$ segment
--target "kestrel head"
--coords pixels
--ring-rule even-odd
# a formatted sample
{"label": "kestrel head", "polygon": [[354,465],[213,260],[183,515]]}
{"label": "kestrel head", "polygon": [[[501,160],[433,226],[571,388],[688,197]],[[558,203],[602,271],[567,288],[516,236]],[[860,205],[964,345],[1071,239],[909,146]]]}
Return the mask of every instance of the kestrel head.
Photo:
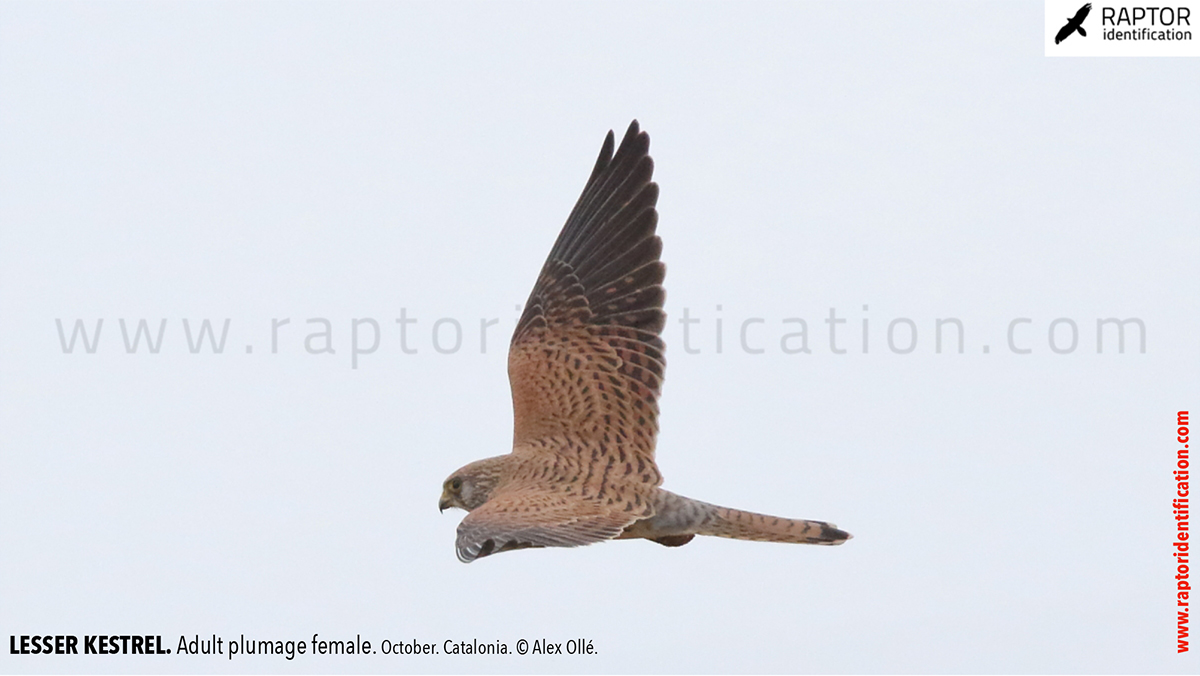
{"label": "kestrel head", "polygon": [[486,502],[501,478],[502,458],[488,458],[467,465],[457,470],[444,481],[442,494],[439,503],[439,509],[443,511],[448,508],[455,507],[470,511],[474,510]]}

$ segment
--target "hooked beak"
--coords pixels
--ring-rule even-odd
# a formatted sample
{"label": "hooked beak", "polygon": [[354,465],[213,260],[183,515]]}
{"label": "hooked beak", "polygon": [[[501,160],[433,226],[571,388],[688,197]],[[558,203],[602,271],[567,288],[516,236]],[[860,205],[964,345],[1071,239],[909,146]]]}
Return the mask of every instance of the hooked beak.
{"label": "hooked beak", "polygon": [[451,506],[451,502],[449,498],[444,492],[438,503],[439,511],[444,513],[445,509]]}

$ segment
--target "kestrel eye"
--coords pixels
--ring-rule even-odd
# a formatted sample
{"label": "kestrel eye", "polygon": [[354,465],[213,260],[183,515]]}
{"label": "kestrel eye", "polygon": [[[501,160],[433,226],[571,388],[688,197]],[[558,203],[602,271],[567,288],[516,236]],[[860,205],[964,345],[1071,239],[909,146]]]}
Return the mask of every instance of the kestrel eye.
{"label": "kestrel eye", "polygon": [[450,486],[451,489],[457,491],[461,489],[462,484],[462,480],[459,478],[451,479]]}

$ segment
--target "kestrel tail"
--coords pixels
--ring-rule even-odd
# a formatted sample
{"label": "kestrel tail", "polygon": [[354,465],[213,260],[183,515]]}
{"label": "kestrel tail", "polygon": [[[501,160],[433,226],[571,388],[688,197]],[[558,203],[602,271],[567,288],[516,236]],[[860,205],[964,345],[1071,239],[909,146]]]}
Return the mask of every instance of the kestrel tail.
{"label": "kestrel tail", "polygon": [[662,478],[655,462],[658,404],[665,367],[662,338],[665,267],[660,260],[662,245],[656,231],[658,186],[652,181],[653,163],[648,153],[649,139],[634,120],[614,155],[614,136],[610,130],[585,187],[546,260],[511,340],[508,363],[514,410],[513,452],[477,461],[460,468],[445,481],[439,508],[458,507],[469,512],[459,526],[455,550],[464,563],[501,551],[533,547],[578,546],[611,539],[644,538],[669,546],[681,546],[699,534],[747,540],[834,545],[852,537],[832,524],[767,516],[711,505],[660,489]]}

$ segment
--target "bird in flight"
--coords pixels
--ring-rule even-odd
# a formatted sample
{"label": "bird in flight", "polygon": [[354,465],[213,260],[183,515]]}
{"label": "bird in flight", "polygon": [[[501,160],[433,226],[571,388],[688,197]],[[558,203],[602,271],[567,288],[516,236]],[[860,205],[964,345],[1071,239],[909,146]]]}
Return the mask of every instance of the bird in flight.
{"label": "bird in flight", "polygon": [[1057,33],[1055,39],[1055,44],[1059,44],[1077,30],[1082,36],[1086,37],[1086,32],[1082,26],[1083,22],[1088,15],[1092,7],[1091,3],[1087,3],[1080,8],[1073,17],[1068,18],[1067,22]]}
{"label": "bird in flight", "polygon": [[697,535],[764,541],[836,545],[852,537],[830,523],[774,517],[709,504],[664,490],[655,459],[658,400],[664,375],[664,265],[660,260],[662,244],[656,232],[658,185],[651,181],[653,169],[648,136],[634,120],[614,155],[614,134],[609,132],[585,187],[544,264],[512,338],[507,362],[514,407],[513,452],[473,462],[455,471],[445,480],[438,508],[458,507],[468,512],[457,529],[456,552],[462,562],[509,550],[540,547],[574,547],[612,539],[644,538],[670,547],[685,545]]}

